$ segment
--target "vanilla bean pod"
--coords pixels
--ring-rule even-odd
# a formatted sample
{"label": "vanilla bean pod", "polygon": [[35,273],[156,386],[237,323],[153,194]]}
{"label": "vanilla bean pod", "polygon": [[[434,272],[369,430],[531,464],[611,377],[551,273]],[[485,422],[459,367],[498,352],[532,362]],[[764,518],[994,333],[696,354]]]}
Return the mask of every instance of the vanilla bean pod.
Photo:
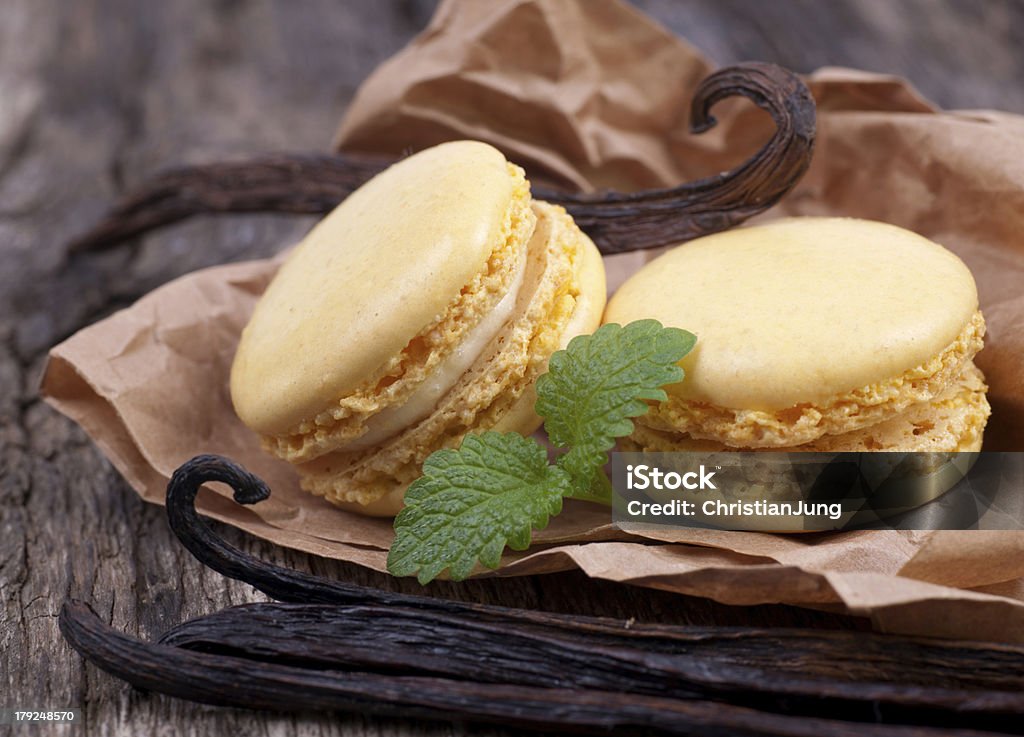
{"label": "vanilla bean pod", "polygon": [[234,501],[245,505],[254,504],[269,497],[271,492],[262,480],[227,458],[214,455],[199,455],[182,464],[172,475],[167,487],[166,507],[170,528],[183,545],[201,563],[225,576],[247,583],[277,601],[299,603],[403,605],[477,617],[501,617],[509,621],[545,623],[560,618],[574,626],[588,626],[600,630],[619,631],[626,627],[625,623],[610,619],[570,617],[533,611],[392,592],[324,578],[263,561],[238,549],[219,538],[197,512],[195,502],[199,489],[207,482],[223,482],[232,489]]}
{"label": "vanilla bean pod", "polygon": [[550,192],[536,192],[536,196],[564,206],[605,255],[675,244],[732,227],[771,207],[795,186],[810,165],[816,129],[815,104],[807,87],[792,73],[773,64],[749,62],[719,70],[705,79],[698,88],[691,103],[690,132],[703,133],[717,124],[709,110],[718,102],[732,96],[745,96],[771,115],[776,129],[771,139],[752,157],[731,171],[672,188],[626,193],[615,192],[566,195]]}
{"label": "vanilla bean pod", "polygon": [[123,241],[200,214],[258,213],[305,214],[322,214],[328,212],[350,193],[390,163],[390,159],[356,155],[340,155],[277,153],[250,159],[181,167],[160,174],[122,196],[98,223],[69,243],[68,253],[107,249]]}
{"label": "vanilla bean pod", "polygon": [[[1024,660],[1020,649],[979,648],[968,653],[936,643],[883,648],[888,638],[847,638],[839,648],[835,641],[760,633],[752,639],[727,630],[723,636],[686,641],[591,634],[570,629],[493,621],[401,607],[272,604],[262,603],[234,607],[186,622],[165,633],[160,643],[211,653],[316,669],[358,668],[375,671],[438,676],[481,683],[616,691],[677,699],[711,699],[788,714],[829,715],[833,718],[998,729],[1009,715],[1024,714],[1020,675],[998,678],[1018,669]],[[976,668],[986,674],[967,688],[951,688]],[[836,663],[861,662],[842,678],[831,673]]]}
{"label": "vanilla bean pod", "polygon": [[[534,185],[534,197],[564,206],[605,254],[670,245],[731,227],[772,206],[794,186],[810,164],[815,136],[815,106],[809,91],[800,79],[787,70],[771,64],[750,62],[720,69],[701,82],[692,99],[690,127],[693,133],[701,133],[716,125],[710,110],[718,101],[735,96],[746,97],[770,114],[777,129],[761,150],[733,170],[675,187],[628,193],[574,194]],[[271,212],[297,214],[322,214],[329,211],[355,189],[391,161],[359,155],[311,155],[277,154],[234,163],[218,163],[182,168],[161,175],[122,198],[97,225],[71,242],[69,252],[103,249],[146,232],[200,214]]]}
{"label": "vanilla bean pod", "polygon": [[[278,601],[304,603],[392,603],[436,609],[442,611],[469,613],[489,609],[479,605],[429,597],[394,593],[327,579],[265,562],[243,552],[218,538],[195,510],[195,498],[200,487],[206,482],[222,482],[231,487],[235,501],[241,504],[253,504],[269,497],[271,491],[262,480],[228,459],[213,455],[200,455],[186,462],[175,471],[167,487],[166,506],[169,524],[178,539],[200,562],[223,575],[245,582]],[[529,616],[528,610],[507,609],[502,611]]]}
{"label": "vanilla bean pod", "polygon": [[721,737],[818,737],[825,734],[841,737],[930,737],[977,734],[927,728],[846,722],[812,717],[789,717],[711,701],[685,701],[606,691],[482,684],[450,679],[311,669],[205,653],[140,641],[110,628],[85,603],[70,601],[63,606],[58,622],[65,639],[91,663],[139,688],[214,705],[287,711],[319,710],[346,711],[406,718],[484,722],[522,728],[608,734],[634,734],[717,735]]}

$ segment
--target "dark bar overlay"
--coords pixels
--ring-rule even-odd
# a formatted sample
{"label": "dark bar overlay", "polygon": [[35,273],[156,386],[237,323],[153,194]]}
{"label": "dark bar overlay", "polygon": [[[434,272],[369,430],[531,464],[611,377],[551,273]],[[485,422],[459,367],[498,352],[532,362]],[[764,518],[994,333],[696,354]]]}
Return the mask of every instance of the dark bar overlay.
{"label": "dark bar overlay", "polygon": [[924,453],[873,452],[861,453],[728,452],[613,453],[614,523],[626,532],[653,526],[779,532],[873,529],[931,530],[998,529],[1024,530],[1024,452]]}

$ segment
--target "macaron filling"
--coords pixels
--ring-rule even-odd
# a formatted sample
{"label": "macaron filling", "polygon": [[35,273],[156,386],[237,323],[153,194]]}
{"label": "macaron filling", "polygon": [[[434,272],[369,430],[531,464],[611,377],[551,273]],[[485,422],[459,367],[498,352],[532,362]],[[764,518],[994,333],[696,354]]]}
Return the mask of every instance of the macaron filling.
{"label": "macaron filling", "polygon": [[507,290],[500,300],[401,405],[389,407],[370,417],[364,425],[367,432],[345,444],[344,451],[359,451],[375,446],[429,415],[442,397],[446,395],[471,366],[478,360],[485,349],[513,316],[525,273],[526,251],[525,245],[520,251],[518,262]]}

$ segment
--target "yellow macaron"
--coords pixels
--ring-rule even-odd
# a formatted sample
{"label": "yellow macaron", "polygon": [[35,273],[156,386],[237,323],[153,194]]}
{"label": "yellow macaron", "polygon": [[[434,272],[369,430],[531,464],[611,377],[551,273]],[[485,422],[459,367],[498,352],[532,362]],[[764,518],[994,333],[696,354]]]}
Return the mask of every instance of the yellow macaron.
{"label": "yellow macaron", "polygon": [[418,476],[423,459],[436,449],[458,445],[466,433],[491,429],[531,432],[541,423],[533,411],[533,386],[552,353],[577,335],[595,330],[605,304],[604,270],[597,249],[561,208],[533,200],[523,172],[489,144],[462,141],[439,145],[402,160],[362,186],[320,222],[294,250],[262,296],[240,340],[231,373],[231,395],[240,419],[262,436],[265,449],[297,465],[303,487],[332,501],[369,514],[395,514],[408,484]]}
{"label": "yellow macaron", "polygon": [[792,218],[703,237],[673,249],[645,266],[622,286],[609,303],[604,320],[623,324],[646,317],[696,333],[697,346],[683,361],[686,380],[667,389],[670,398],[636,421],[637,430],[627,448],[652,450],[733,448],[841,451],[878,450],[978,451],[989,411],[983,378],[972,359],[982,345],[985,327],[972,274],[954,254],[923,237],[889,224],[848,218]]}

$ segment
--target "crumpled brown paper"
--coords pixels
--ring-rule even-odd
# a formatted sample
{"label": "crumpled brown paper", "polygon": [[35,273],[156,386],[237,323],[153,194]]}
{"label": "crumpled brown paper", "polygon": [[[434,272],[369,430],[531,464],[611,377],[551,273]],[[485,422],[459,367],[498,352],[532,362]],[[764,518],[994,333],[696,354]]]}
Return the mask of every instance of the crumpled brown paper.
{"label": "crumpled brown paper", "polygon": [[[443,3],[427,30],[364,82],[337,135],[338,148],[396,154],[458,137],[492,142],[537,175],[586,188],[661,186],[730,168],[755,149],[771,130],[766,116],[746,103],[729,101],[717,108],[718,128],[696,138],[685,133],[690,92],[711,67],[695,50],[623,3],[523,0],[503,3]],[[272,260],[206,269],[170,283],[53,349],[42,388],[50,403],[80,423],[143,498],[161,504],[167,479],[176,466],[198,452],[231,456],[267,480],[275,491],[271,499],[252,507],[238,507],[223,490],[200,496],[202,511],[275,543],[384,570],[391,523],[347,513],[300,491],[290,466],[261,452],[256,437],[237,420],[231,408],[226,380],[237,338],[255,301],[277,266]],[[985,440],[988,450],[1024,450],[1024,118],[992,111],[942,112],[900,79],[850,70],[822,69],[809,78],[819,109],[819,137],[814,163],[799,187],[769,214],[835,214],[879,219],[911,228],[955,250],[974,271],[989,326],[987,345],[977,361],[988,377],[993,414]],[[522,575],[578,567],[590,576],[708,597],[730,604],[788,603],[865,615],[881,631],[1024,642],[1024,532],[864,532],[791,536],[690,530],[657,532],[643,542],[612,529],[605,509],[572,502],[527,552],[507,555],[499,575]],[[631,254],[606,259],[612,290],[652,254]]]}

